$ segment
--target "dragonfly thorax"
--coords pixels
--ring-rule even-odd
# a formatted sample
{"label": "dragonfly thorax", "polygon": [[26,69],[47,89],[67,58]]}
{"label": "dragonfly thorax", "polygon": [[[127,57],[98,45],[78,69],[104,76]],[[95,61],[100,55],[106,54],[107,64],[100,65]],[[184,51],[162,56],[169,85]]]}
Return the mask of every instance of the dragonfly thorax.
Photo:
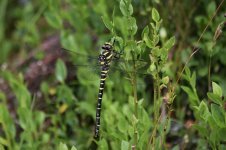
{"label": "dragonfly thorax", "polygon": [[98,60],[99,58],[99,61],[100,65],[105,66],[109,66],[112,60],[113,56],[113,46],[109,43],[105,43],[102,47],[103,50],[101,54],[100,53]]}

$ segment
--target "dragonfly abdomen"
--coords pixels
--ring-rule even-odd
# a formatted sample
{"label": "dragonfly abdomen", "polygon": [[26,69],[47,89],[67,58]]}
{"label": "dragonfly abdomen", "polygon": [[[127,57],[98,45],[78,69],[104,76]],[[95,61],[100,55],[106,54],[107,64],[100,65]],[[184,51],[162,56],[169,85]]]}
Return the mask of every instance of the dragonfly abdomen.
{"label": "dragonfly abdomen", "polygon": [[99,55],[99,62],[101,66],[101,67],[100,84],[99,89],[97,105],[96,110],[96,118],[95,133],[94,137],[98,139],[99,138],[100,122],[101,110],[101,106],[103,94],[104,89],[105,85],[105,81],[107,77],[108,72],[110,68],[110,64],[112,60],[113,55],[112,52],[113,52],[112,48],[113,48],[111,44],[107,43],[102,46],[103,51],[102,54]]}
{"label": "dragonfly abdomen", "polygon": [[103,94],[103,89],[104,91],[106,77],[101,80],[100,81],[100,85],[99,89],[98,98],[96,109],[96,119],[95,134],[95,138],[99,138],[100,121],[101,111],[101,106]]}

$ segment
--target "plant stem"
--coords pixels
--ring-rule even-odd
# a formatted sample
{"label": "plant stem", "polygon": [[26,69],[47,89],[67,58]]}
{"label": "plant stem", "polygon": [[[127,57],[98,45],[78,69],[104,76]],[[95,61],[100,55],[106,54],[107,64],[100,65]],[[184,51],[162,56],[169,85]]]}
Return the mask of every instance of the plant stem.
{"label": "plant stem", "polygon": [[158,124],[160,120],[160,117],[162,116],[159,115],[161,103],[161,101],[160,96],[161,98],[160,82],[159,79],[160,81],[159,72],[158,65],[156,65],[156,74],[154,78],[154,123],[155,129],[154,129],[151,137],[153,138],[151,138],[152,148],[156,147],[154,146],[155,144],[155,139],[157,131]]}
{"label": "plant stem", "polygon": [[[134,103],[134,113],[136,120],[138,120],[138,103],[137,92],[136,77],[136,65],[134,60],[133,65],[133,72],[131,76],[132,85],[133,89]],[[132,145],[136,148],[138,141],[138,136],[137,125],[137,121],[134,123],[134,145]]]}
{"label": "plant stem", "polygon": [[158,65],[156,65],[156,74],[154,78],[154,118],[155,122],[156,122],[159,116],[160,106],[160,102],[161,104],[160,99],[161,92],[160,87],[160,83],[159,79],[160,81],[159,72]]}
{"label": "plant stem", "polygon": [[[208,71],[208,92],[212,91],[211,90],[211,59],[212,61],[211,57],[212,59],[211,55],[209,58]],[[208,101],[210,102],[209,98]]]}
{"label": "plant stem", "polygon": [[169,123],[172,110],[172,104],[167,104],[167,114],[164,127],[163,136],[162,138],[163,142],[162,144],[164,147],[166,140],[167,128]]}
{"label": "plant stem", "polygon": [[[209,92],[212,90],[211,87],[212,89],[211,84],[211,68],[212,58],[212,54],[213,48],[216,43],[216,41],[217,40],[213,39],[213,43],[211,49],[211,53],[209,54],[209,58],[208,71],[208,92]],[[208,103],[210,104],[211,101],[208,97]]]}
{"label": "plant stem", "polygon": [[157,97],[157,92],[158,94],[157,89],[157,83],[155,79],[154,81],[154,122],[156,119],[156,115],[157,103],[156,105]]}
{"label": "plant stem", "polygon": [[154,128],[152,133],[149,139],[148,146],[147,144],[147,149],[145,150],[150,150],[150,146],[152,142],[153,144],[152,145],[152,149],[154,149],[154,142],[157,128],[159,121],[160,123],[161,114],[158,119],[157,117],[157,121],[154,125]]}
{"label": "plant stem", "polygon": [[156,116],[157,119],[159,116],[160,109],[161,103],[161,98],[160,100],[161,94],[160,86],[160,82],[159,79],[160,81],[158,66],[157,68],[157,72],[158,70],[156,81],[157,79],[157,87],[156,85],[157,91],[157,97],[156,101],[157,105]]}

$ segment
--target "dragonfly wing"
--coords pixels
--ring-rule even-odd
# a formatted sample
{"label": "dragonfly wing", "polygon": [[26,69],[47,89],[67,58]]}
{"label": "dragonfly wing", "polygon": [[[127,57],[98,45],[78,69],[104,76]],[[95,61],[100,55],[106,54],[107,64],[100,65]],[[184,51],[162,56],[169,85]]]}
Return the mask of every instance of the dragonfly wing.
{"label": "dragonfly wing", "polygon": [[[112,63],[111,69],[110,70],[120,71],[121,73],[129,75],[130,74],[134,72],[136,73],[134,74],[141,75],[148,75],[147,70],[149,66],[149,63],[148,63],[144,61],[136,60],[138,61],[121,61]],[[136,67],[134,71],[134,63]]]}
{"label": "dragonfly wing", "polygon": [[81,65],[75,64],[75,65],[73,64],[68,67],[69,68],[68,70],[70,74],[70,71],[73,75],[74,73],[75,78],[74,82],[78,84],[89,85],[95,85],[95,86],[99,84],[100,76],[100,65],[87,65],[85,64]]}
{"label": "dragonfly wing", "polygon": [[90,56],[86,54],[88,53],[84,52],[79,52],[71,50],[65,49],[66,48],[61,48],[60,53],[64,54],[69,55],[73,58],[80,59],[85,60],[83,59],[94,62],[98,62],[98,55],[96,56]]}
{"label": "dragonfly wing", "polygon": [[[79,82],[81,82],[84,84],[88,84],[99,83],[100,77],[101,66],[100,66],[98,58],[98,55],[93,57],[93,56],[86,55],[85,53],[76,52],[74,51],[62,48],[60,52],[68,54],[71,56],[70,62],[71,61],[75,63],[73,66],[72,71],[76,72],[76,76]],[[123,60],[125,59],[118,57],[120,58],[113,58],[110,68],[109,74],[108,74],[111,78],[111,74],[116,71],[119,71],[122,76],[127,77],[133,72],[133,64],[136,64],[137,69],[135,73],[140,76],[144,76],[142,77],[148,76],[147,72],[148,64],[145,60],[139,59],[141,60]]]}

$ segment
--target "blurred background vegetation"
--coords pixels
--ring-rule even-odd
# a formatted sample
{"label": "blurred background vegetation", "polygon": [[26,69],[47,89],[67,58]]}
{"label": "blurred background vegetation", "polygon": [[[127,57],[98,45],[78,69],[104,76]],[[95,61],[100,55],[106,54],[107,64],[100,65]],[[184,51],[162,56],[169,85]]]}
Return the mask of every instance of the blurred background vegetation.
{"label": "blurred background vegetation", "polygon": [[[27,0],[19,0],[15,1],[1,0],[0,5],[0,84],[0,149],[17,150],[56,149],[60,142],[66,143],[70,147],[74,145],[78,149],[88,149],[93,140],[93,133],[95,121],[95,109],[99,85],[99,75],[88,71],[93,69],[81,69],[72,65],[88,64],[91,62],[84,56],[88,55],[98,56],[101,46],[112,38],[112,35],[106,27],[102,19],[111,20],[114,12],[116,28],[123,37],[126,28],[120,8],[120,0],[109,1],[101,0],[41,0],[37,1]],[[197,94],[199,100],[208,101],[206,92],[210,91],[208,80],[208,68],[211,67],[211,80],[221,86],[223,93],[226,93],[226,56],[225,27],[221,36],[213,42],[213,38],[220,23],[225,20],[224,15],[226,7],[221,7],[205,32],[200,42],[196,43],[221,1],[217,0],[188,0],[180,1],[174,0],[168,1],[162,0],[132,0],[133,10],[133,15],[136,19],[137,31],[135,37],[137,41],[141,40],[141,34],[143,30],[151,21],[151,11],[153,7],[157,9],[163,21],[159,31],[161,42],[175,35],[176,41],[174,47],[170,50],[166,69],[167,74],[174,83],[177,78],[179,72],[188,59],[194,47],[200,49],[189,62],[190,74],[188,68],[184,79],[178,84],[183,86],[181,90],[180,85],[176,90],[176,98],[173,103],[173,110],[170,118],[170,122],[164,144],[165,149],[212,149],[216,143],[225,144],[226,139],[220,140],[213,139],[211,144],[201,128],[193,128],[191,124],[199,124],[199,118],[194,113],[193,93]],[[130,115],[133,111],[132,89],[128,80],[119,72],[113,72],[107,80],[103,103],[101,129],[102,139],[99,143],[99,149],[126,149],[127,145],[131,145],[130,138],[133,131]],[[143,129],[138,129],[144,134],[140,134],[139,149],[145,149],[154,126],[152,122],[153,105],[153,83],[152,78],[146,78],[138,77],[138,95],[142,109]],[[78,55],[61,50],[62,47],[82,54]],[[189,87],[191,80],[196,83],[192,91]],[[195,72],[193,79],[189,79],[191,72]],[[226,129],[225,123],[222,128]],[[226,147],[221,145],[222,150]]]}

